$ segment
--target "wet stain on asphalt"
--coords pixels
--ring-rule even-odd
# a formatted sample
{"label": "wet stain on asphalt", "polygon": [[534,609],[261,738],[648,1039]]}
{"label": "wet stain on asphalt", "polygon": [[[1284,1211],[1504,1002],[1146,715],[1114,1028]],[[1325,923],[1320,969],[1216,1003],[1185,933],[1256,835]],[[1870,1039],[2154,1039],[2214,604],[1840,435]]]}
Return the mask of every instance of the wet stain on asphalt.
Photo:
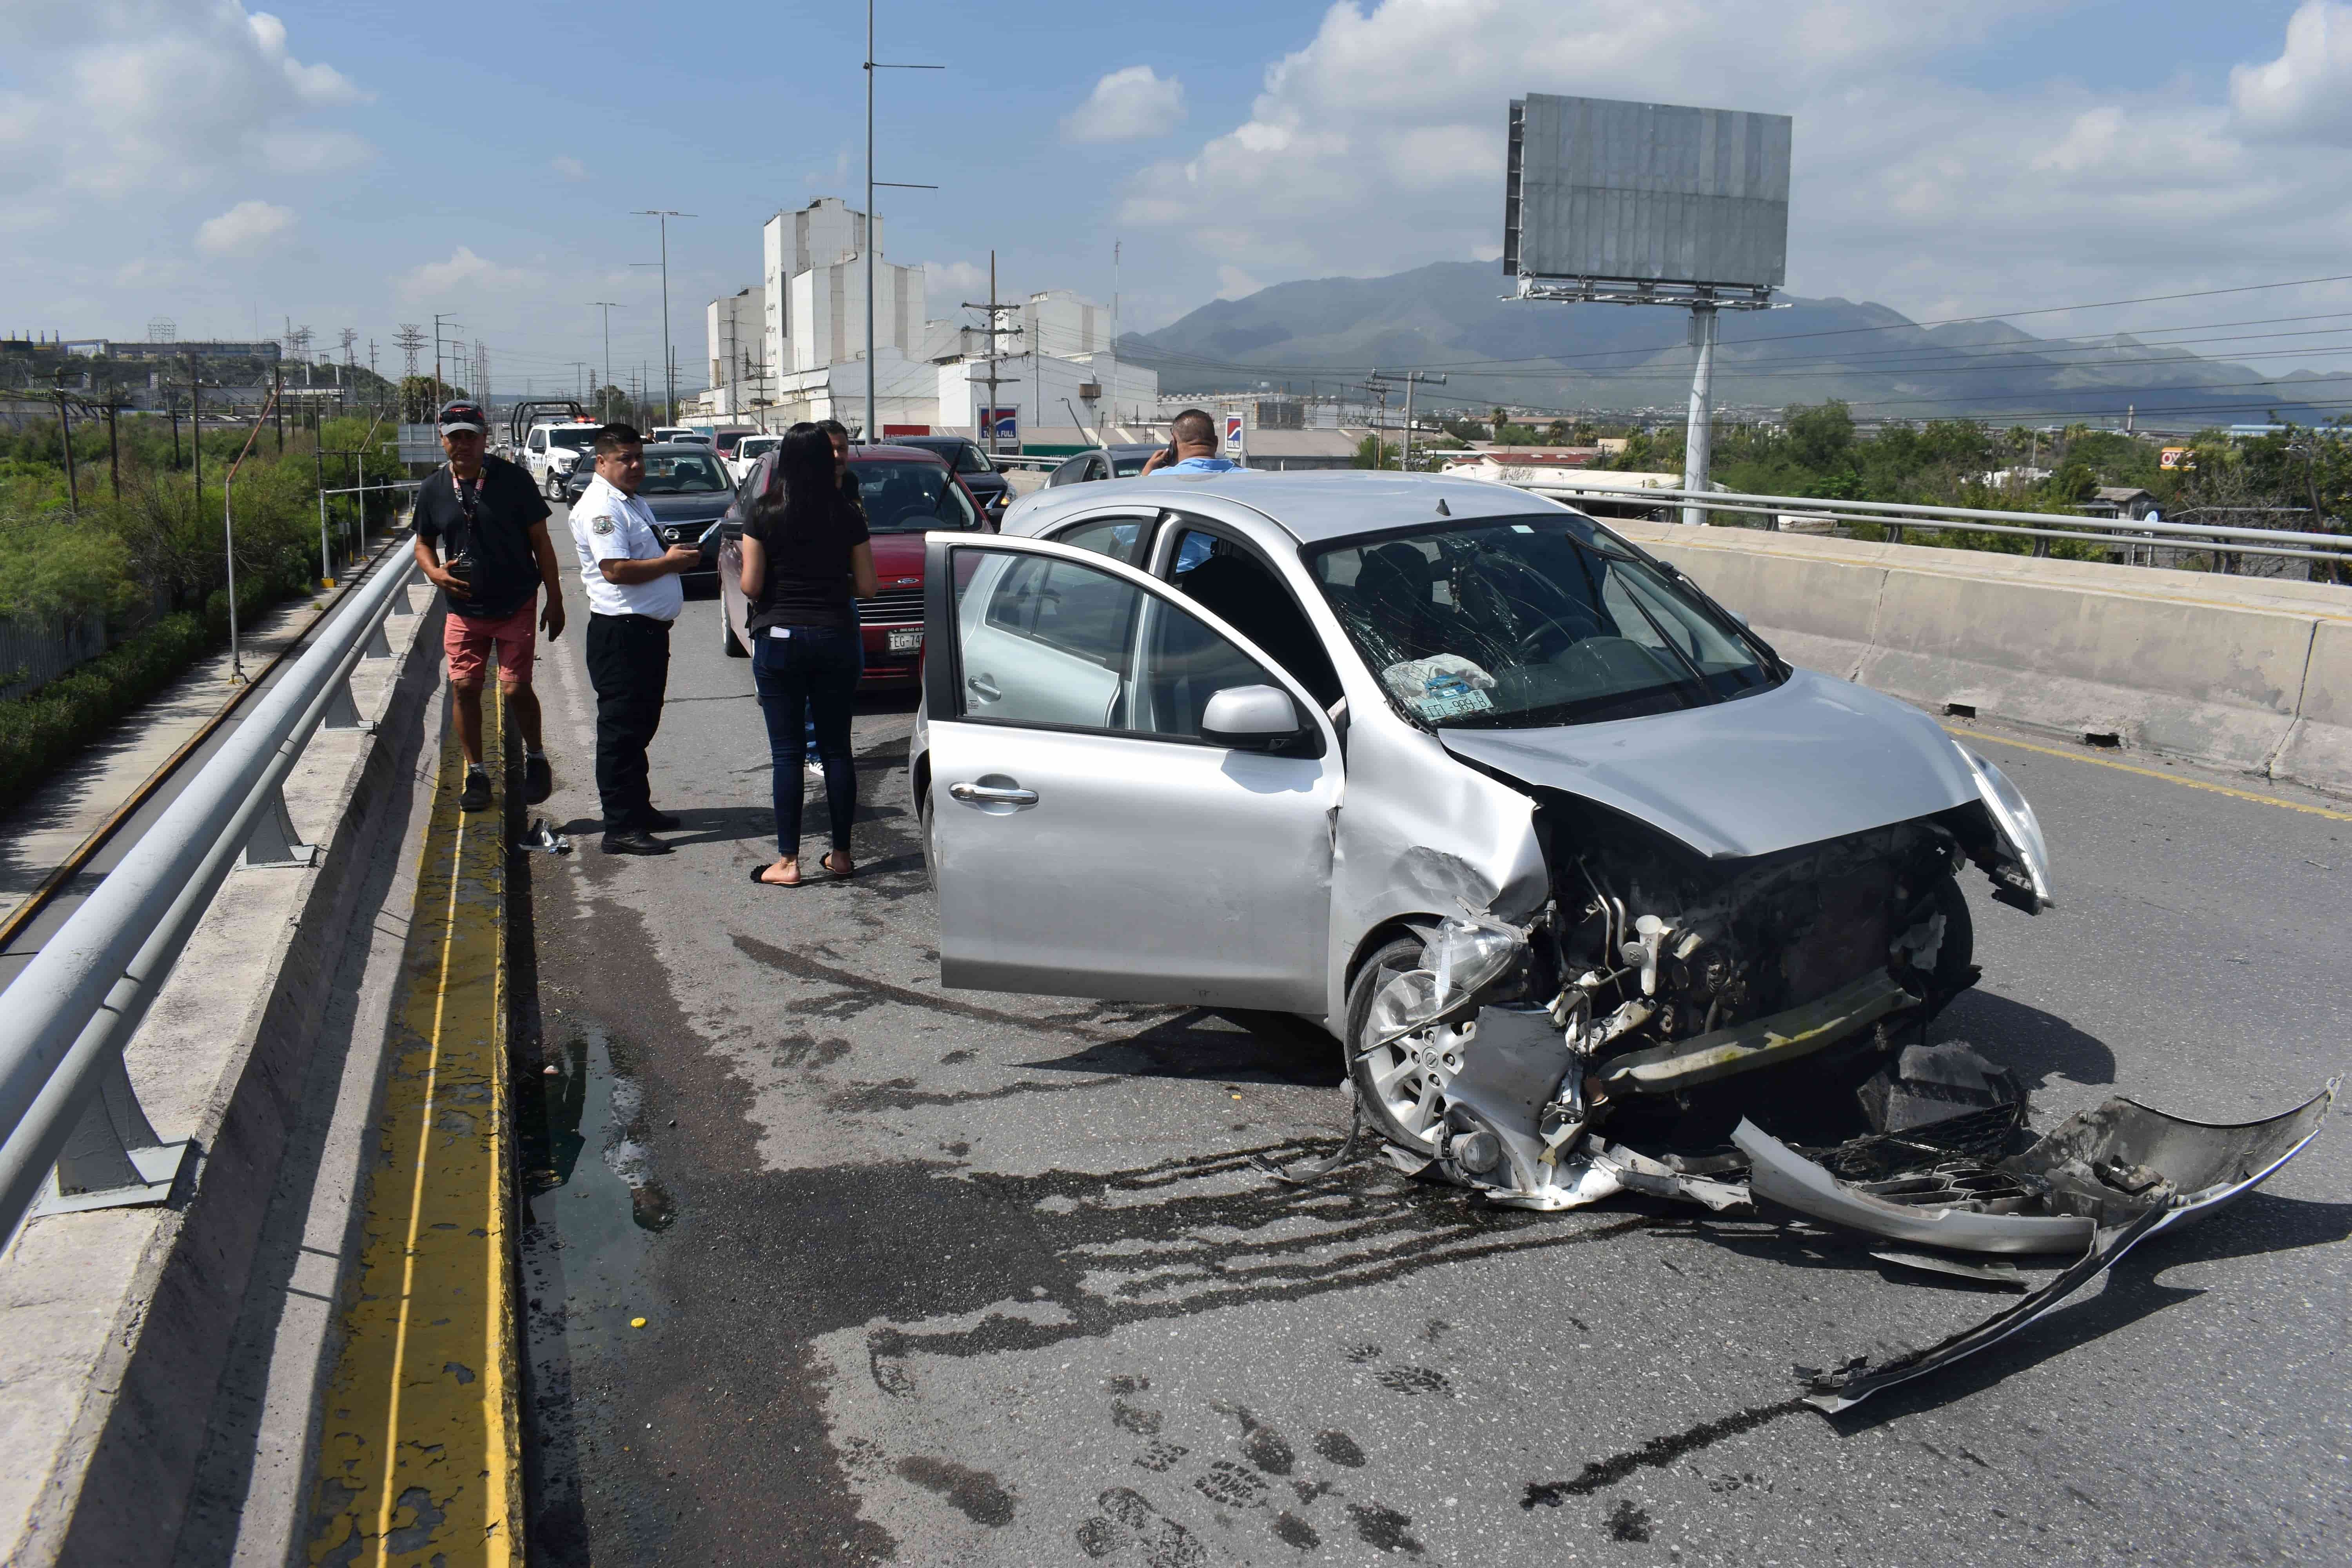
{"label": "wet stain on asphalt", "polygon": [[1620,1542],[1641,1543],[1652,1541],[1652,1521],[1646,1510],[1625,1500],[1620,1500],[1608,1516],[1606,1527],[1611,1539]]}
{"label": "wet stain on asphalt", "polygon": [[929,1456],[910,1456],[900,1459],[895,1468],[898,1476],[946,1499],[973,1521],[997,1529],[1010,1523],[1014,1514],[1013,1500],[992,1476],[953,1461]]}
{"label": "wet stain on asphalt", "polygon": [[1406,1531],[1412,1522],[1411,1516],[1377,1503],[1349,1504],[1346,1511],[1354,1524],[1360,1539],[1382,1552],[1400,1552],[1417,1558],[1425,1554],[1423,1544]]}
{"label": "wet stain on asphalt", "polygon": [[1366,1455],[1360,1446],[1346,1432],[1335,1430],[1326,1430],[1317,1434],[1314,1444],[1317,1453],[1328,1462],[1347,1468],[1362,1468],[1367,1462]]}
{"label": "wet stain on asphalt", "polygon": [[1690,1453],[1811,1408],[1801,1397],[1757,1406],[1695,1425],[1681,1431],[1652,1438],[1638,1448],[1588,1463],[1578,1476],[1570,1480],[1527,1484],[1521,1501],[1521,1509],[1531,1510],[1538,1506],[1560,1507],[1569,1498],[1589,1496],[1621,1482],[1638,1470],[1662,1468]]}

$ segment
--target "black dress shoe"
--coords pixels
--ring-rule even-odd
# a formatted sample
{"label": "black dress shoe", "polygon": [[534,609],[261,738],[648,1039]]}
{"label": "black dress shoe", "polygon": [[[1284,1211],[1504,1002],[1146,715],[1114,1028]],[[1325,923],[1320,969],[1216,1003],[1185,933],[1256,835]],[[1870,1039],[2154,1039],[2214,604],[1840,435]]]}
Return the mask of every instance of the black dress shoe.
{"label": "black dress shoe", "polygon": [[544,802],[552,793],[552,779],[551,764],[543,755],[526,757],[525,781],[527,804],[535,805]]}
{"label": "black dress shoe", "polygon": [[473,812],[488,808],[493,804],[492,788],[487,773],[468,769],[461,792],[459,804],[462,812]]}
{"label": "black dress shoe", "polygon": [[604,853],[611,854],[651,856],[673,853],[670,846],[653,837],[642,828],[604,834],[601,846]]}
{"label": "black dress shoe", "polygon": [[681,819],[674,815],[649,808],[638,820],[640,828],[646,832],[679,830],[684,825]]}

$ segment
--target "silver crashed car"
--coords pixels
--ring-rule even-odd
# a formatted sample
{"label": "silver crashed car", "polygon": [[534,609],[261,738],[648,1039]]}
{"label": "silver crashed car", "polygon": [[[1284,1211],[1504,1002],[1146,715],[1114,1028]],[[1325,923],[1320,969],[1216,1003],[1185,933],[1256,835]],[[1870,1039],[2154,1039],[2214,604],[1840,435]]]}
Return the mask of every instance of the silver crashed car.
{"label": "silver crashed car", "polygon": [[1232,472],[1041,491],[1013,507],[1000,536],[930,535],[924,679],[909,776],[939,901],[941,981],[952,986],[1298,1013],[1340,1039],[1361,1112],[1389,1143],[1507,1203],[1560,1208],[1637,1183],[1593,1164],[1600,1127],[1669,1122],[1719,1080],[1892,1038],[1888,1024],[1927,1016],[1976,979],[1969,910],[1955,878],[1973,863],[2002,900],[2032,914],[2053,901],[2046,848],[2032,810],[2008,780],[1913,706],[1786,662],[1676,570],[1568,508],[1494,484],[1412,476]]}

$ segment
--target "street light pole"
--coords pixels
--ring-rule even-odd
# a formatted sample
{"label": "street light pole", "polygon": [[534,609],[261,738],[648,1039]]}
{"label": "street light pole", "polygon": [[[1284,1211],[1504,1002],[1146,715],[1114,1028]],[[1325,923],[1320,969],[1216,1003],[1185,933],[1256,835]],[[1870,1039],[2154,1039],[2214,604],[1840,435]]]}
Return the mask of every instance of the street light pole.
{"label": "street light pole", "polygon": [[604,423],[611,423],[609,395],[612,379],[610,354],[609,310],[619,302],[599,300],[589,302],[603,309],[604,363],[604,388],[600,393],[600,398],[604,405]]}
{"label": "street light pole", "polygon": [[944,66],[885,64],[875,60],[875,0],[867,0],[867,46],[864,65],[866,89],[866,239],[862,247],[865,253],[866,293],[865,326],[866,385],[864,439],[871,445],[881,438],[877,410],[876,258],[878,216],[875,209],[875,192],[878,184],[890,188],[936,189],[936,185],[878,182],[875,178],[876,71],[881,68],[944,69]]}
{"label": "street light pole", "polygon": [[661,226],[661,254],[663,337],[666,367],[667,371],[665,424],[676,424],[674,366],[670,366],[670,324],[668,310],[667,263],[667,220],[668,216],[692,217],[698,216],[671,209],[642,209],[631,216],[656,216]]}

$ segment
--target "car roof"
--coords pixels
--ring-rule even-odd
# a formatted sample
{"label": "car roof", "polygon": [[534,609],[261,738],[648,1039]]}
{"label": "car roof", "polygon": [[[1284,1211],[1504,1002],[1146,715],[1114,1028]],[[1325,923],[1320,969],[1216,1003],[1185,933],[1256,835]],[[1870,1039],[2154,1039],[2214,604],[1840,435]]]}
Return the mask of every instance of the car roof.
{"label": "car roof", "polygon": [[852,445],[849,454],[849,462],[888,460],[917,460],[937,463],[941,462],[939,453],[925,448],[891,443],[871,445]]}
{"label": "car roof", "polygon": [[1167,473],[1034,492],[1039,499],[1019,522],[1020,533],[1041,531],[1064,514],[1116,500],[1177,509],[1205,496],[1250,508],[1303,544],[1310,545],[1398,528],[1426,519],[1428,522],[1569,510],[1555,501],[1493,481],[1366,470],[1279,472],[1244,469],[1214,473]]}

